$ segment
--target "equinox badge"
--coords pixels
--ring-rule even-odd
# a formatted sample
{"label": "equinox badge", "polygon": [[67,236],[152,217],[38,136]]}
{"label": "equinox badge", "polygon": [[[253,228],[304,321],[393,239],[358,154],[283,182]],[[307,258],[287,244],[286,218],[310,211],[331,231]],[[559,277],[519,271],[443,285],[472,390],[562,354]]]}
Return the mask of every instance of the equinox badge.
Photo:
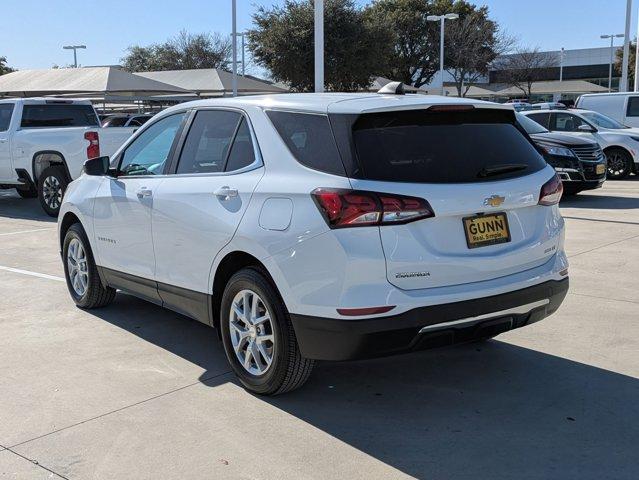
{"label": "equinox badge", "polygon": [[491,197],[485,198],[483,204],[486,206],[497,207],[501,205],[505,200],[505,197],[504,197],[497,195],[492,195]]}

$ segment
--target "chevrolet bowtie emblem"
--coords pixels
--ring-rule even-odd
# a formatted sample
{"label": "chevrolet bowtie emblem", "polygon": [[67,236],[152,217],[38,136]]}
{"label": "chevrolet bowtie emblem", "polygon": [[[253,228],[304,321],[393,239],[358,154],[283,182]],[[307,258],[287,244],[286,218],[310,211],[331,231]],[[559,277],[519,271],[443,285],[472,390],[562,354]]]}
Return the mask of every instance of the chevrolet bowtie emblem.
{"label": "chevrolet bowtie emblem", "polygon": [[497,195],[492,195],[491,197],[485,198],[483,204],[486,206],[497,207],[501,205],[505,200],[505,197],[504,197]]}

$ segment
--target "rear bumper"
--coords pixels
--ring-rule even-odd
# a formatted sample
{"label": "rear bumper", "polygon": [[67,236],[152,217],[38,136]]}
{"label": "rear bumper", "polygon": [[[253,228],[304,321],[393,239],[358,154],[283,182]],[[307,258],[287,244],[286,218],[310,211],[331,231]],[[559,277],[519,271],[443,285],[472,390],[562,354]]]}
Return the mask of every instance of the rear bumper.
{"label": "rear bumper", "polygon": [[290,314],[302,355],[307,358],[322,360],[348,360],[378,357],[454,344],[494,335],[539,321],[555,312],[562,302],[568,290],[569,280],[565,279],[558,281],[549,281],[527,288],[493,296],[452,303],[417,308],[394,316],[357,320],[331,319],[294,314]]}

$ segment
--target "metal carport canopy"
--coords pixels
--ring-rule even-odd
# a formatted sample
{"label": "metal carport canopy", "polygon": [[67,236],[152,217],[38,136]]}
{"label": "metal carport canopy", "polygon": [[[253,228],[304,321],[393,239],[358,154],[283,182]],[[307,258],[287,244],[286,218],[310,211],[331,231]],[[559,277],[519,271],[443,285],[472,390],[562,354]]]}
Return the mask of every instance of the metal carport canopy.
{"label": "metal carport canopy", "polygon": [[191,92],[177,86],[132,74],[115,67],[89,67],[85,68],[73,68],[38,70],[22,70],[0,76],[0,96],[25,97],[56,95],[72,96],[77,94],[84,97],[116,95],[120,97],[128,97],[132,100],[159,95],[180,94],[186,94]]}

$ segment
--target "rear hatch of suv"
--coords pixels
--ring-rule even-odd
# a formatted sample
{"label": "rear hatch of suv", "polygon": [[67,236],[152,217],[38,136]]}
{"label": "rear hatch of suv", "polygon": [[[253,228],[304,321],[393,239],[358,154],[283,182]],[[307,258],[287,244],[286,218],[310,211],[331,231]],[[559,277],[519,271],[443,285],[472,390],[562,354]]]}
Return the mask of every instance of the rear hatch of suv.
{"label": "rear hatch of suv", "polygon": [[484,281],[531,269],[546,263],[556,253],[562,234],[562,221],[557,209],[539,204],[542,186],[548,182],[551,188],[548,204],[553,204],[561,185],[526,135],[516,124],[513,110],[494,108],[477,108],[471,105],[436,105],[426,108],[358,114],[333,114],[330,118],[341,155],[346,164],[353,189],[362,193],[351,202],[365,204],[367,195],[372,197],[371,204],[400,205],[396,210],[409,209],[414,199],[414,210],[422,210],[414,222],[408,213],[405,218],[389,216],[389,222],[380,219],[378,228],[386,261],[388,282],[406,290],[440,287]]}

